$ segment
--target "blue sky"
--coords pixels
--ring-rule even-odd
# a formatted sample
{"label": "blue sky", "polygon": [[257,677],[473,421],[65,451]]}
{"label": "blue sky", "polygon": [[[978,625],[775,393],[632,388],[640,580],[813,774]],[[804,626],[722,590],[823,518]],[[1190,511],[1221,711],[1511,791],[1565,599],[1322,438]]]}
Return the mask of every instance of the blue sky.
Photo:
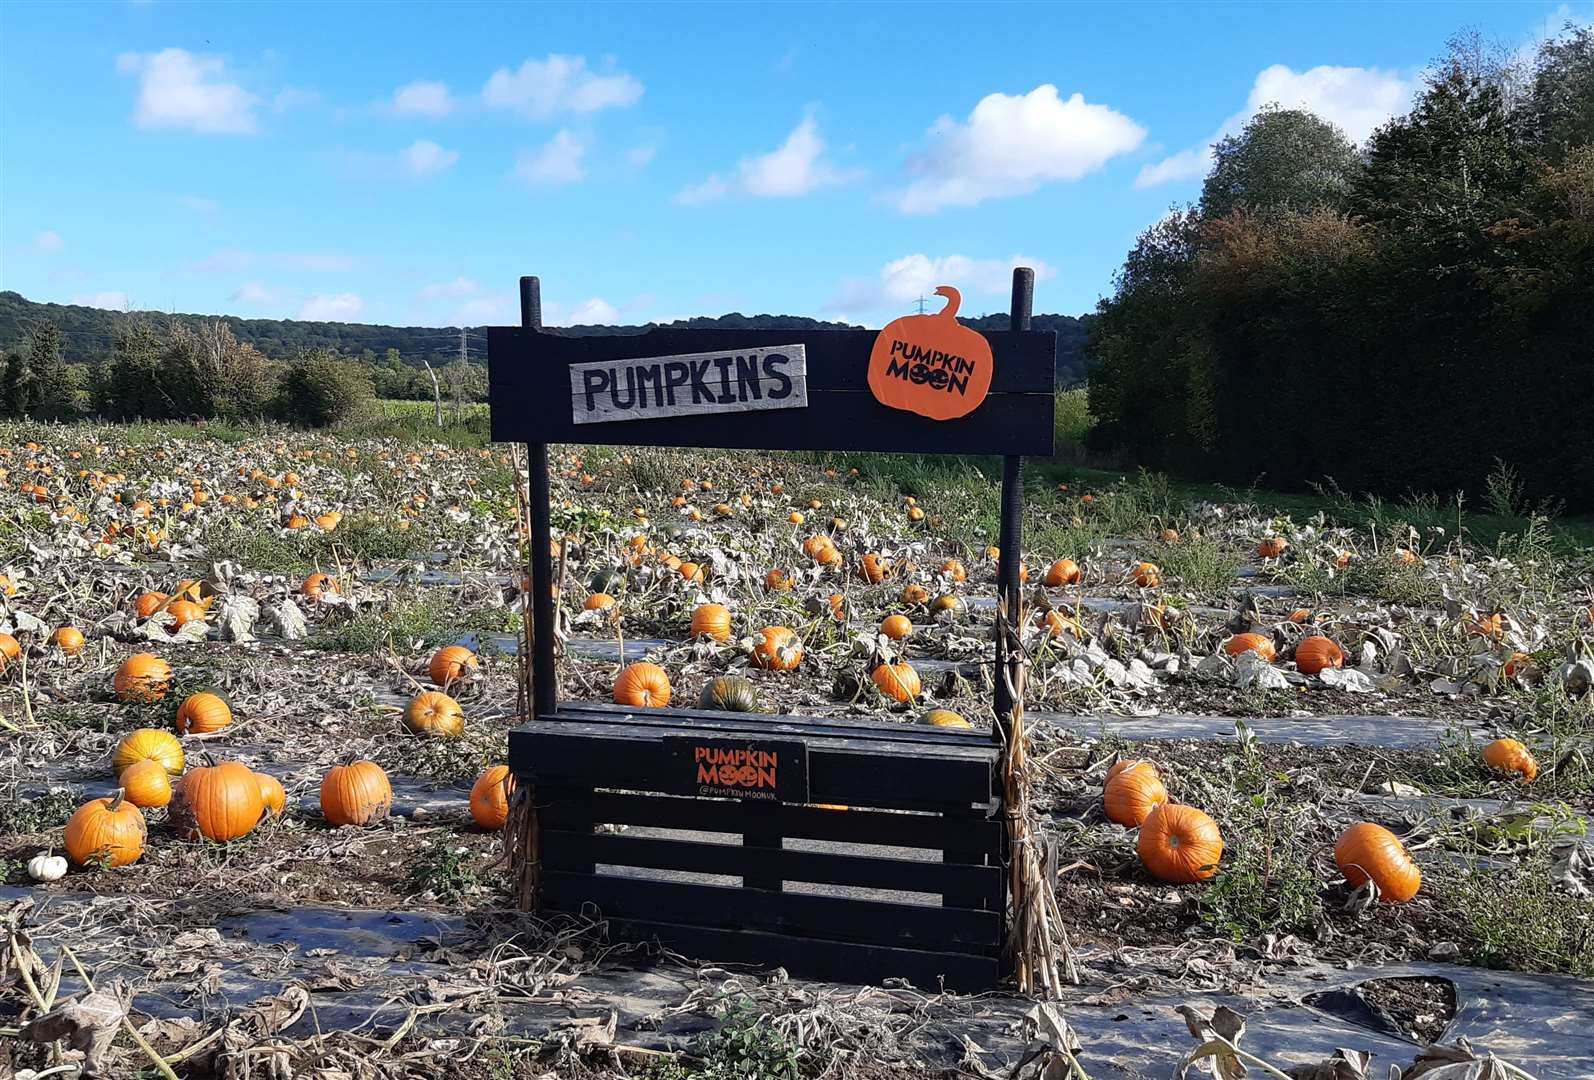
{"label": "blue sky", "polygon": [[1409,102],[1421,69],[1462,28],[1521,47],[1568,19],[1590,22],[1594,5],[1552,3],[972,5],[903,4],[649,5],[21,3],[0,3],[0,286],[40,300],[210,313],[430,325],[514,322],[516,275],[541,274],[549,323],[661,320],[730,311],[794,313],[880,324],[943,282],[962,288],[966,314],[1005,309],[1007,272],[1016,259],[1038,267],[1037,310],[1078,314],[1092,309],[1135,236],[1169,207],[1197,196],[1207,145],[1266,101],[1313,107],[1358,139]]}

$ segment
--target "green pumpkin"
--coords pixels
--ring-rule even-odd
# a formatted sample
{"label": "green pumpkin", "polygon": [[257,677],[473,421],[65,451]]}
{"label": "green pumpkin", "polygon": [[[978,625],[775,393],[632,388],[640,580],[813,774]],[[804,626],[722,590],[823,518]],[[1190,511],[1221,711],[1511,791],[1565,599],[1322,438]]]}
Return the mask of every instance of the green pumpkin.
{"label": "green pumpkin", "polygon": [[679,540],[686,535],[686,530],[682,527],[672,523],[663,527],[662,534],[665,539],[674,541]]}
{"label": "green pumpkin", "polygon": [[755,688],[749,680],[734,676],[722,676],[713,680],[704,687],[699,705],[706,709],[734,712],[760,712]]}
{"label": "green pumpkin", "polygon": [[593,574],[589,582],[589,593],[613,593],[616,587],[622,580],[621,576],[611,569],[600,569]]}

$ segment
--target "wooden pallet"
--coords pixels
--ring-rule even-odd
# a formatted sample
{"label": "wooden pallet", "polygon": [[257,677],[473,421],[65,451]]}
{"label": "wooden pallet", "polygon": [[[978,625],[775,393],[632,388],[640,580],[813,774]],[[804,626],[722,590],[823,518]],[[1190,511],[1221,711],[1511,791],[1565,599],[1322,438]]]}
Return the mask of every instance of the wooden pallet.
{"label": "wooden pallet", "polygon": [[[666,712],[571,704],[510,732],[510,763],[519,783],[531,784],[540,814],[539,911],[602,916],[616,940],[653,941],[689,956],[780,965],[806,977],[872,982],[900,976],[921,986],[984,989],[998,982],[1005,906],[1004,831],[996,810],[998,748],[978,734],[891,724],[682,710]],[[806,773],[800,799],[708,797],[684,770],[693,764],[681,751],[692,745],[800,748]]]}

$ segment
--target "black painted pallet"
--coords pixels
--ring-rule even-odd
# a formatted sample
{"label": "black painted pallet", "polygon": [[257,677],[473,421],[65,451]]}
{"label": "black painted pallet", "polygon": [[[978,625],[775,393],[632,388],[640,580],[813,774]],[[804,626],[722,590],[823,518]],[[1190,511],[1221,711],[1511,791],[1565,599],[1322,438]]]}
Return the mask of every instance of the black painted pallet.
{"label": "black painted pallet", "polygon": [[[511,731],[510,768],[536,792],[540,827],[539,911],[601,916],[616,939],[656,941],[677,952],[727,962],[782,963],[797,975],[867,981],[904,977],[921,986],[980,989],[998,981],[1005,900],[1004,831],[996,809],[997,748],[978,734],[886,724],[693,711],[631,710],[605,706],[569,706]],[[667,771],[680,766],[665,742],[681,738],[736,742],[800,741],[807,749],[806,803],[697,797],[665,791]]]}

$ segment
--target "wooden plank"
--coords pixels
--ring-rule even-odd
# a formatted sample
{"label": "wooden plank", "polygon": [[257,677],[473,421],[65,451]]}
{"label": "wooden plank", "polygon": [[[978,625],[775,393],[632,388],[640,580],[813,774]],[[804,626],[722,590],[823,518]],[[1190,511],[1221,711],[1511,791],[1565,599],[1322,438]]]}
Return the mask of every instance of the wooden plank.
{"label": "wooden plank", "polygon": [[[994,797],[994,764],[985,756],[970,756],[944,749],[936,754],[921,746],[835,739],[811,740],[809,748],[809,802],[907,809],[967,810],[975,804],[988,805]],[[510,767],[514,773],[537,785],[659,791],[661,771],[670,764],[658,730],[617,725],[538,721],[510,731]]]}
{"label": "wooden plank", "polygon": [[797,977],[851,984],[878,984],[890,979],[904,979],[920,989],[977,992],[995,988],[1000,978],[998,961],[991,957],[958,952],[907,949],[744,931],[731,931],[647,920],[607,919],[611,941],[656,942],[673,952],[708,963],[751,963],[769,967],[781,967]]}
{"label": "wooden plank", "polygon": [[988,741],[982,732],[852,717],[815,717],[757,713],[751,714],[691,708],[663,710],[641,709],[604,702],[566,701],[558,705],[556,714],[598,721],[613,719],[633,723],[677,726],[683,724],[725,730],[768,732],[772,724],[782,725],[784,730],[801,729],[806,735],[843,735],[856,738],[876,738],[893,742],[907,741],[958,747],[982,746]]}
{"label": "wooden plank", "polygon": [[572,420],[577,425],[665,417],[808,408],[805,346],[798,344],[742,348],[732,352],[711,352],[574,363],[569,366]]}
{"label": "wooden plank", "polygon": [[[1055,339],[1050,331],[986,333],[995,357],[992,392],[976,410],[957,421],[940,422],[880,404],[866,386],[868,355],[875,336],[873,331],[653,331],[646,334],[571,338],[507,327],[489,327],[489,372],[493,440],[741,448],[890,451],[924,453],[1025,454],[1051,455],[1053,444]],[[561,365],[638,357],[712,352],[791,344],[806,346],[808,409],[576,424],[563,390],[568,376],[555,370]],[[561,389],[549,394],[550,380]]]}
{"label": "wooden plank", "polygon": [[[779,803],[749,804],[744,819],[742,846],[738,854],[742,860],[742,883],[745,888],[779,891],[786,876],[781,871],[782,832],[780,828]],[[676,854],[693,857],[677,847]],[[619,838],[625,840],[639,840],[642,838]],[[661,841],[666,844],[679,842]],[[712,845],[688,845],[706,847]],[[618,845],[623,850],[627,845]]]}
{"label": "wooden plank", "polygon": [[[543,830],[544,863],[551,870],[577,870],[597,864],[740,876],[752,887],[777,888],[751,885],[752,880],[793,881],[932,894],[951,893],[972,898],[973,903],[946,905],[993,911],[990,901],[1001,896],[1001,871],[998,867],[888,857],[708,843],[618,834],[571,833]],[[778,826],[777,819],[756,824]]]}
{"label": "wooden plank", "polygon": [[[981,861],[999,854],[1004,830],[998,818],[954,817],[920,813],[899,813],[852,809],[841,811],[809,806],[782,805],[779,811],[781,833],[788,838],[935,850],[951,845],[956,849],[981,852]],[[598,823],[640,825],[704,832],[742,833],[745,804],[730,801],[599,791],[593,795],[592,815]]]}
{"label": "wooden plank", "polygon": [[708,963],[748,963],[782,968],[799,977],[853,984],[879,984],[888,979],[905,979],[921,989],[977,992],[995,988],[1001,975],[996,957],[946,950],[919,950],[741,930],[727,930],[648,919],[606,918],[611,941],[656,942],[676,953]]}
{"label": "wooden plank", "polygon": [[992,912],[703,884],[690,884],[598,873],[594,874],[548,871],[542,877],[544,902],[549,909],[576,912],[591,903],[607,917],[645,919],[729,929],[748,929],[896,946],[943,947],[956,944],[971,952],[998,951],[999,916]]}

